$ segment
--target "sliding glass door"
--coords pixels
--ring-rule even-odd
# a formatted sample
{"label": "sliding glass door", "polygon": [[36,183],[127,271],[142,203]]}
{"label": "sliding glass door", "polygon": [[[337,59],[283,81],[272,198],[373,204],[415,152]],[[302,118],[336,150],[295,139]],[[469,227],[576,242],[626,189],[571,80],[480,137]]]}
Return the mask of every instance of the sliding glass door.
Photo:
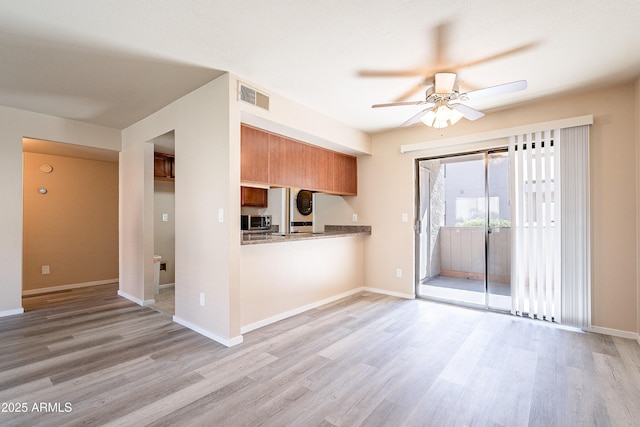
{"label": "sliding glass door", "polygon": [[511,235],[509,169],[508,151],[486,152],[487,164],[487,180],[486,184],[489,203],[487,234],[487,304],[489,308],[505,311],[510,311],[512,306],[511,293]]}
{"label": "sliding glass door", "polygon": [[422,160],[418,160],[418,188],[417,207],[418,213],[416,258],[417,262],[417,296],[507,311],[511,310],[510,269],[510,243],[509,164],[506,151],[496,151]]}

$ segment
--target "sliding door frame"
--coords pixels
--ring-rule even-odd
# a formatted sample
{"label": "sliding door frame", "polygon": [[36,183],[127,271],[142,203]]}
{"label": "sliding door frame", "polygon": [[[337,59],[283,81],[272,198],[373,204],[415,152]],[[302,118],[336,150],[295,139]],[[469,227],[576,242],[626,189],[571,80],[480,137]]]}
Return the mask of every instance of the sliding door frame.
{"label": "sliding door frame", "polygon": [[[490,235],[491,231],[490,220],[490,199],[489,176],[489,156],[494,153],[508,153],[508,146],[500,145],[476,150],[464,151],[433,156],[419,157],[415,159],[415,183],[414,206],[416,220],[414,224],[414,249],[416,264],[414,268],[414,290],[416,297],[441,302],[479,309],[483,309],[505,313],[509,313],[511,309],[500,309],[489,306],[489,266]],[[421,207],[424,202],[421,198],[422,189],[421,185],[420,166],[421,162],[431,160],[448,159],[482,154],[484,166],[484,195],[486,206],[485,212],[484,241],[484,278],[483,282],[484,294],[484,305],[429,296],[422,296],[420,292],[421,279],[421,266],[424,256],[421,252],[422,239],[421,235],[423,227],[421,213]],[[428,221],[431,222],[431,201],[428,200],[427,215]],[[431,223],[427,229],[430,234]],[[431,196],[431,190],[428,195]]]}

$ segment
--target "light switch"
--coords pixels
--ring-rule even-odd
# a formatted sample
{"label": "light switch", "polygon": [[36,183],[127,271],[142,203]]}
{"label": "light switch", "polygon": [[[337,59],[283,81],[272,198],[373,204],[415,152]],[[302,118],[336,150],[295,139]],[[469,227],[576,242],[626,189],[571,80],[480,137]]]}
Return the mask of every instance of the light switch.
{"label": "light switch", "polygon": [[224,209],[220,208],[218,211],[218,222],[222,223],[223,221],[224,223]]}
{"label": "light switch", "polygon": [[354,223],[358,221],[358,217],[357,213],[353,213],[352,218],[352,222],[354,222]]}
{"label": "light switch", "polygon": [[169,214],[167,213],[163,213],[162,216],[162,221],[164,222],[168,222],[169,218]]}
{"label": "light switch", "polygon": [[402,213],[402,222],[408,222],[408,214],[406,213]]}

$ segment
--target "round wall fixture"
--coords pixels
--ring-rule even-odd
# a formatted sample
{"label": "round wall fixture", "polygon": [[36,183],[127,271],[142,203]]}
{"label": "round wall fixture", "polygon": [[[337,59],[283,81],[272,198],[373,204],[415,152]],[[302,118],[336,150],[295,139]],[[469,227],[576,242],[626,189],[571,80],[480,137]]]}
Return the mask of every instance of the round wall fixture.
{"label": "round wall fixture", "polygon": [[45,163],[40,166],[40,170],[44,173],[50,173],[54,170],[53,169],[52,165],[48,164]]}
{"label": "round wall fixture", "polygon": [[42,187],[38,189],[38,192],[41,194],[47,194],[48,190],[46,188]]}
{"label": "round wall fixture", "polygon": [[296,205],[298,210],[302,215],[307,216],[312,213],[312,207],[313,193],[308,190],[300,190],[296,197]]}

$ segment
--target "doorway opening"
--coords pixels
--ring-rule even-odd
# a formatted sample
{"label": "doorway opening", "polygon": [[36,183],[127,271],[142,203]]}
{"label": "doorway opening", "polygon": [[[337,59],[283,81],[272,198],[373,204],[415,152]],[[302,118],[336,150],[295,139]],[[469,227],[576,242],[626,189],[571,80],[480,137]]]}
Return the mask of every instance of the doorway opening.
{"label": "doorway opening", "polygon": [[154,267],[154,304],[151,306],[158,310],[172,315],[175,314],[175,182],[176,175],[175,158],[175,132],[172,130],[149,141],[154,147],[153,209]]}
{"label": "doorway opening", "polygon": [[502,311],[510,311],[512,306],[510,281],[511,271],[511,234],[509,168],[508,153],[506,149],[496,150],[417,160],[417,214],[418,222],[416,228],[416,293],[419,297]]}
{"label": "doorway opening", "polygon": [[26,312],[56,305],[66,305],[73,309],[85,299],[97,294],[115,295],[119,282],[118,247],[118,151],[66,143],[23,137],[23,220],[22,303]]}

